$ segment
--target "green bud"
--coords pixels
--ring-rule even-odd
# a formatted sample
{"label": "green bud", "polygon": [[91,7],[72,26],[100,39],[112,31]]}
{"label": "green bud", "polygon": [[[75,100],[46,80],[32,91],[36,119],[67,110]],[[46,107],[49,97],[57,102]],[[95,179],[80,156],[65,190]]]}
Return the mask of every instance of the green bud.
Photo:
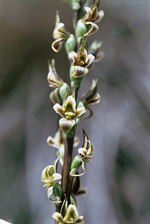
{"label": "green bud", "polygon": [[63,102],[64,98],[65,100],[66,95],[69,95],[70,91],[70,89],[67,83],[63,83],[63,84],[59,89],[59,94]]}
{"label": "green bud", "polygon": [[80,38],[85,36],[83,35],[86,34],[88,30],[87,31],[87,27],[81,19],[77,22],[76,30],[76,34],[78,39],[78,42],[80,42]]}
{"label": "green bud", "polygon": [[76,169],[77,171],[82,164],[82,160],[80,156],[78,154],[73,160],[71,164],[71,170]]}
{"label": "green bud", "polygon": [[75,73],[75,69],[74,66],[71,66],[70,69],[70,74],[71,86],[74,90],[74,88],[79,89],[80,87],[81,82],[83,78],[83,76],[81,77],[75,77],[71,75]]}
{"label": "green bud", "polygon": [[61,198],[62,194],[62,192],[61,185],[59,183],[55,184],[55,186],[53,187],[53,191],[54,197],[56,197]]}
{"label": "green bud", "polygon": [[75,51],[76,44],[76,40],[74,35],[72,33],[67,40],[65,44],[65,48],[67,53],[68,54],[73,51]]}

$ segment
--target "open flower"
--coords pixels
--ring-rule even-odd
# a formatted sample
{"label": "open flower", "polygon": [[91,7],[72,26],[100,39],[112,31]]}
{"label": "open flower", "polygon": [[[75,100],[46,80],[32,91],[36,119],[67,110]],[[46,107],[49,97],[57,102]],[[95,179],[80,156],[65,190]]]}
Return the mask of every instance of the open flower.
{"label": "open flower", "polygon": [[78,118],[86,112],[85,108],[83,107],[78,107],[76,110],[76,102],[73,96],[68,96],[61,107],[60,103],[59,105],[58,103],[54,105],[53,109],[61,116],[64,117],[60,119],[59,123],[61,128],[63,132],[68,133],[72,128],[75,124],[75,119]]}
{"label": "open flower", "polygon": [[57,173],[56,174],[56,169],[54,165],[50,165],[46,167],[42,172],[41,181],[45,183],[45,185],[43,186],[50,187],[54,186],[57,182],[58,179],[61,179],[61,174]]}
{"label": "open flower", "polygon": [[94,151],[94,147],[92,143],[90,142],[92,141],[89,141],[88,137],[84,130],[83,129],[84,140],[82,148],[79,148],[78,151],[81,157],[84,162],[90,162],[89,159],[92,159],[92,155]]}
{"label": "open flower", "polygon": [[95,3],[95,0],[93,0],[93,3],[91,7],[85,7],[85,10],[86,12],[83,18],[79,20],[77,24],[76,31],[78,39],[78,42],[80,42],[80,39],[84,36],[89,36],[95,33],[99,28],[97,24],[96,23],[100,21],[102,19],[104,15],[104,11],[102,10],[99,11],[98,9],[99,5],[99,0]]}
{"label": "open flower", "polygon": [[73,224],[78,223],[83,223],[84,219],[84,217],[83,216],[79,216],[78,213],[77,209],[75,205],[70,204],[67,209],[66,215],[63,217],[61,213],[56,212],[51,216],[60,223],[75,223]]}
{"label": "open flower", "polygon": [[69,58],[73,59],[72,60],[71,75],[74,77],[79,78],[87,74],[89,70],[88,69],[88,68],[94,60],[95,57],[91,54],[88,54],[87,51],[86,46],[86,42],[84,45],[83,42],[78,52],[76,53],[77,52],[72,52],[69,54]]}
{"label": "open flower", "polygon": [[59,88],[63,85],[63,81],[58,75],[55,68],[55,61],[53,58],[50,64],[50,60],[48,60],[48,64],[49,72],[47,78],[48,82],[50,83],[50,87],[55,88],[53,89]]}
{"label": "open flower", "polygon": [[63,42],[65,42],[69,36],[70,35],[66,30],[64,23],[61,23],[60,20],[59,14],[57,10],[56,15],[56,19],[55,28],[53,32],[53,36],[55,40],[56,39],[52,44],[52,49],[56,52],[57,52],[61,49]]}
{"label": "open flower", "polygon": [[98,11],[99,1],[100,0],[97,0],[96,4],[95,1],[96,0],[93,0],[93,3],[90,9],[90,7],[85,7],[85,9],[86,13],[82,19],[85,24],[89,26],[90,25],[91,27],[85,35],[84,33],[84,36],[88,36],[91,35],[96,32],[99,28],[95,23],[99,22],[103,17],[104,15],[104,11],[102,10]]}
{"label": "open flower", "polygon": [[[59,158],[54,162],[54,165],[50,165],[45,168],[42,172],[41,179],[41,181],[45,183],[44,186],[48,187],[47,188],[47,195],[49,199],[53,202],[57,203],[61,203],[60,198],[61,200],[61,188],[59,183],[57,183],[57,179],[58,180],[62,178],[61,174],[57,173],[56,172],[56,168]],[[57,200],[52,200],[50,197],[53,193],[54,195]]]}

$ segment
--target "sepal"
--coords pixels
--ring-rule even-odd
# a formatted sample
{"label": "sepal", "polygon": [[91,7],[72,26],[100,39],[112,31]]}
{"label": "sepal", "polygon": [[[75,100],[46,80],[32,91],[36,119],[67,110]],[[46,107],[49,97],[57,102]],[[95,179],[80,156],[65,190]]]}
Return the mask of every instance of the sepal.
{"label": "sepal", "polygon": [[48,64],[49,72],[47,78],[48,82],[50,83],[50,87],[53,87],[55,90],[55,88],[59,88],[63,85],[63,81],[58,75],[56,71],[55,64],[55,60],[53,59],[52,59],[50,64],[50,60],[48,60]]}
{"label": "sepal", "polygon": [[66,134],[72,129],[75,124],[75,120],[69,120],[65,118],[61,118],[59,121],[59,125],[62,131]]}
{"label": "sepal", "polygon": [[58,104],[56,103],[60,104],[61,102],[61,100],[59,92],[59,88],[54,89],[50,94],[49,97],[51,101],[53,104]]}

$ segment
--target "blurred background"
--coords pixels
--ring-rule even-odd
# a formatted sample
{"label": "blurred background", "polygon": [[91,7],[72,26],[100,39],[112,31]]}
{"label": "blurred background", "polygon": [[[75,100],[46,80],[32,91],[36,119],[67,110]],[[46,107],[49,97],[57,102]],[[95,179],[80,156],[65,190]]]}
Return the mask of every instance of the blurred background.
{"label": "blurred background", "polygon": [[[87,166],[86,174],[81,178],[82,186],[88,188],[88,194],[78,198],[78,205],[79,215],[84,215],[86,224],[150,224],[150,96],[150,28],[149,24],[150,18],[150,0],[101,0],[101,7],[105,12],[105,16],[99,24],[99,31],[89,39],[89,44],[94,40],[103,41],[102,49],[105,53],[105,57],[100,63],[96,63],[94,69],[90,71],[83,81],[80,92],[80,96],[90,88],[92,78],[99,78],[99,92],[101,96],[101,103],[93,107],[94,115],[90,120],[80,123],[76,134],[81,140],[80,147],[82,143],[82,128],[84,128],[95,146],[94,159]],[[47,78],[48,69],[47,59],[55,58],[57,72],[65,81],[69,83],[68,75],[69,65],[64,48],[57,54],[52,51],[51,44],[53,40],[52,35],[55,24],[55,11],[59,10],[61,21],[65,23],[68,30],[72,33],[72,11],[69,5],[58,0],[0,0],[0,7],[0,217],[15,224],[44,224],[53,223],[52,215],[54,211],[54,205],[47,199],[46,190],[41,182],[41,171],[56,159],[55,149],[48,146],[46,140],[49,135],[54,136],[57,117],[52,107],[53,106],[49,99],[49,94],[51,90],[48,85]]]}

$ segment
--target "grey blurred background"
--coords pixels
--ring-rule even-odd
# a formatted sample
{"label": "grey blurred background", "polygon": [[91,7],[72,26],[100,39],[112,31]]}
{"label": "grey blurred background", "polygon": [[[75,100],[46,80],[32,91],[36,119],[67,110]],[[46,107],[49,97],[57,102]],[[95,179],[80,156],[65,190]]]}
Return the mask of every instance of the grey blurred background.
{"label": "grey blurred background", "polygon": [[[101,95],[101,104],[94,106],[94,115],[90,120],[81,122],[77,130],[77,135],[81,140],[80,147],[82,143],[82,128],[85,129],[95,146],[94,158],[91,163],[87,165],[86,175],[81,178],[83,187],[87,187],[89,194],[78,198],[79,215],[84,215],[86,224],[150,224],[150,138],[149,134],[150,128],[150,62],[150,28],[149,24],[150,18],[150,0],[101,0],[101,7],[105,12],[105,16],[99,24],[100,29],[95,35],[89,38],[89,43],[93,40],[99,40],[103,41],[102,49],[105,53],[105,57],[100,63],[96,63],[94,69],[85,77],[80,92],[80,96],[89,89],[92,78],[99,78],[99,91]],[[42,169],[55,160],[55,149],[48,146],[46,140],[49,135],[54,136],[57,117],[52,108],[52,104],[49,99],[50,89],[47,82],[47,59],[55,58],[57,73],[69,84],[68,75],[69,65],[64,48],[57,54],[51,50],[52,37],[55,21],[55,11],[59,9],[61,21],[65,23],[68,30],[73,31],[71,22],[72,12],[68,4],[55,0],[0,0],[0,7],[0,137],[0,217],[15,224],[44,224],[53,223],[52,215],[54,211],[54,205],[47,199],[46,192],[40,180]]]}

